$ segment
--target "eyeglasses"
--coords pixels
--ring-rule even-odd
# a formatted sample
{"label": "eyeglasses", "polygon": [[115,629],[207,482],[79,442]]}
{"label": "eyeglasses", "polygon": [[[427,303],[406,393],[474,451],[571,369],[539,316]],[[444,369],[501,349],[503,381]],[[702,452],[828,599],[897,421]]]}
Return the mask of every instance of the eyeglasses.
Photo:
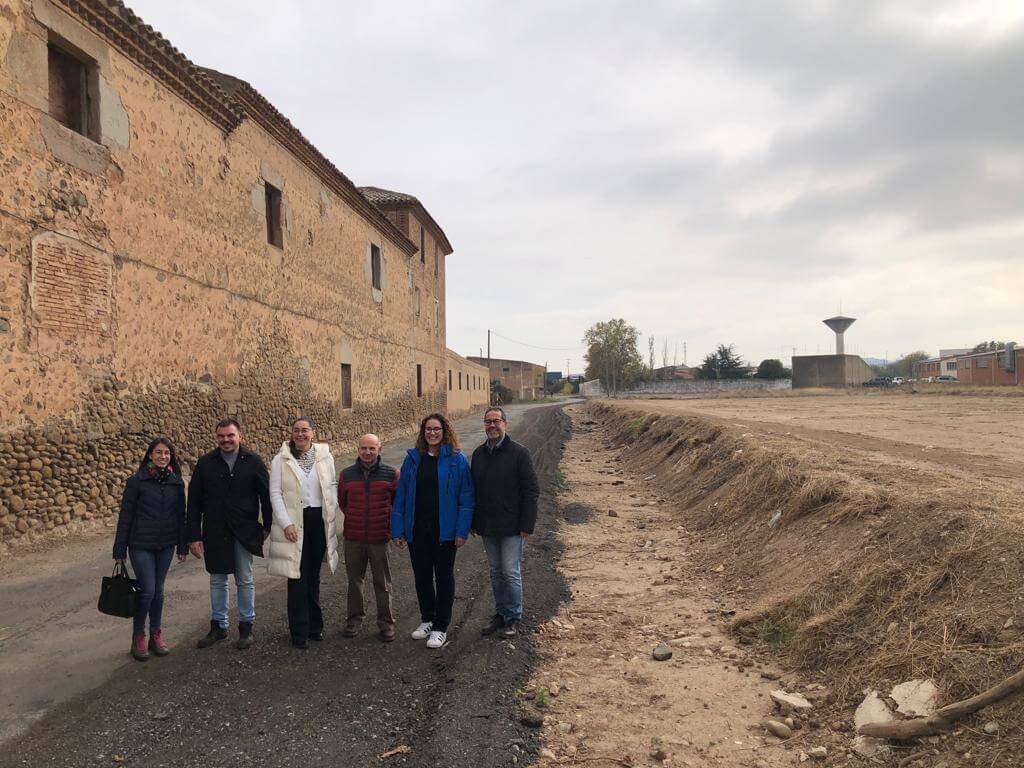
{"label": "eyeglasses", "polygon": [[425,433],[443,433],[443,427],[425,427],[424,430]]}
{"label": "eyeglasses", "polygon": [[501,419],[484,419],[482,423],[486,426],[496,426],[501,424],[505,420]]}

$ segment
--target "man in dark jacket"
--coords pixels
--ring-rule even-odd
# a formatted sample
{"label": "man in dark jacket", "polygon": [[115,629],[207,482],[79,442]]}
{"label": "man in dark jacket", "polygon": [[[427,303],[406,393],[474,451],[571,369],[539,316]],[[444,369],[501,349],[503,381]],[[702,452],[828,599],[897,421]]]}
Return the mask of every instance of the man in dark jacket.
{"label": "man in dark jacket", "polygon": [[364,618],[363,584],[367,565],[371,568],[377,611],[379,638],[385,642],[394,641],[395,633],[391,597],[391,576],[387,549],[390,538],[391,510],[399,479],[399,471],[382,461],[380,454],[381,443],[376,435],[368,434],[361,437],[358,444],[358,461],[341,472],[338,485],[339,506],[344,515],[343,546],[348,585],[347,622],[341,634],[345,637],[355,637]]}
{"label": "man in dark jacket", "polygon": [[240,444],[243,438],[239,422],[227,417],[216,426],[217,449],[199,458],[190,481],[187,506],[187,521],[189,548],[193,555],[203,559],[210,576],[211,606],[211,625],[209,633],[198,641],[198,647],[205,648],[227,637],[228,617],[228,574],[234,574],[239,614],[239,649],[249,648],[253,641],[252,630],[255,617],[255,592],[252,564],[254,555],[263,557],[263,543],[271,530],[272,512],[269,494],[269,475],[263,459]]}
{"label": "man in dark jacket", "polygon": [[525,540],[533,533],[536,521],[539,486],[532,460],[527,450],[507,435],[507,418],[503,409],[496,407],[487,410],[484,415],[486,442],[474,451],[472,459],[472,473],[476,494],[473,531],[482,537],[489,561],[496,611],[492,619],[482,630],[483,635],[499,632],[502,637],[514,637],[523,612],[523,598],[521,564]]}

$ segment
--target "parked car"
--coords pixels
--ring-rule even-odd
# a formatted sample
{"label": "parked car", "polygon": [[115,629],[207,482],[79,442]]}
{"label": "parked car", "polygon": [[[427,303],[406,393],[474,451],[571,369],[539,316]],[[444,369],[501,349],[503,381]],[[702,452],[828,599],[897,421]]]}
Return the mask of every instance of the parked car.
{"label": "parked car", "polygon": [[948,375],[939,375],[931,378],[931,381],[935,383],[955,383],[959,381],[956,377]]}
{"label": "parked car", "polygon": [[898,386],[905,383],[905,378],[898,376],[893,376],[890,383],[894,386]]}
{"label": "parked car", "polygon": [[870,387],[886,387],[890,386],[890,379],[883,377],[874,377],[864,382],[863,386]]}

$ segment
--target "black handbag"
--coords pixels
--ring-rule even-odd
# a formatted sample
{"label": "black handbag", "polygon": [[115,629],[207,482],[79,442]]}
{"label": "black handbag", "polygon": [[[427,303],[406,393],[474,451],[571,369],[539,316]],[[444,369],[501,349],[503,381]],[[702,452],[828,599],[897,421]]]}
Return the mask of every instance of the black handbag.
{"label": "black handbag", "polygon": [[118,562],[114,567],[112,575],[108,577],[103,577],[101,584],[101,590],[97,606],[100,612],[108,615],[125,618],[130,618],[134,616],[137,604],[138,586],[136,579],[130,578],[124,562]]}

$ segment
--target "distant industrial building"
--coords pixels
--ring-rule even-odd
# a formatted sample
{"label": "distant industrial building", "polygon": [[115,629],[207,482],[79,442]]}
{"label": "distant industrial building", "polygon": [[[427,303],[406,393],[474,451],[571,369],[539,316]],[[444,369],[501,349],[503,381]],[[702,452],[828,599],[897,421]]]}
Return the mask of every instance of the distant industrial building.
{"label": "distant industrial building", "polygon": [[[545,381],[545,366],[525,361],[494,358],[490,358],[489,368],[491,381],[496,381],[513,392],[514,397],[518,400],[531,400],[543,397]],[[466,357],[468,361],[487,367],[488,363],[488,357]]]}
{"label": "distant industrial building", "polygon": [[844,332],[855,322],[854,318],[838,316],[822,321],[836,333],[836,354],[830,355],[796,356],[792,357],[792,385],[793,389],[815,387],[841,388],[849,386],[859,386],[872,377],[874,373],[870,366],[858,355],[846,355],[844,347]]}
{"label": "distant industrial building", "polygon": [[1006,349],[966,354],[956,357],[958,380],[963,383],[983,386],[1024,385],[1024,348],[1017,348],[1011,343]]}

